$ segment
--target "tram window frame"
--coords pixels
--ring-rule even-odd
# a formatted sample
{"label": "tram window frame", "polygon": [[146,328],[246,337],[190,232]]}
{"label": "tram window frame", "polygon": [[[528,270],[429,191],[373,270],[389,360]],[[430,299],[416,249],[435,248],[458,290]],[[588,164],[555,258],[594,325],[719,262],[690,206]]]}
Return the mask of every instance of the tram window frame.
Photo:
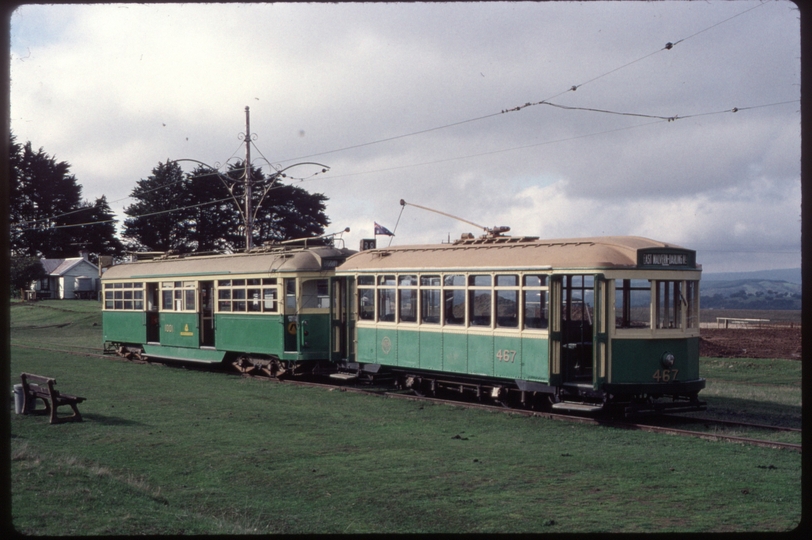
{"label": "tram window frame", "polygon": [[468,326],[473,327],[492,327],[493,303],[493,293],[492,288],[493,276],[489,274],[471,274],[468,278],[468,310]]}
{"label": "tram window frame", "polygon": [[466,326],[467,307],[466,279],[464,274],[445,274],[443,278],[443,325],[454,326]]}
{"label": "tram window frame", "polygon": [[649,330],[652,326],[652,305],[653,299],[652,286],[652,280],[645,278],[617,278],[615,282],[615,329],[622,331]]}
{"label": "tram window frame", "polygon": [[654,284],[655,294],[655,329],[660,330],[682,329],[682,310],[683,306],[682,285],[682,280],[655,280]]}
{"label": "tram window frame", "polygon": [[330,310],[329,280],[326,278],[314,278],[312,279],[303,279],[301,282],[301,309],[316,310]]}
{"label": "tram window frame", "polygon": [[106,283],[104,286],[104,310],[131,310],[144,311],[144,282],[123,282],[121,283]]}
{"label": "tram window frame", "polygon": [[197,312],[197,282],[193,281],[165,281],[160,283],[161,293],[161,311],[170,312]]}
{"label": "tram window frame", "polygon": [[418,311],[418,299],[419,295],[417,275],[412,274],[397,275],[398,290],[397,321],[404,323],[417,323]]}
{"label": "tram window frame", "polygon": [[376,294],[375,283],[376,279],[374,275],[358,275],[356,279],[357,303],[357,308],[358,320],[367,321],[375,321],[376,317]]}
{"label": "tram window frame", "polygon": [[246,278],[244,279],[226,279],[218,280],[216,284],[216,313],[266,313],[273,314],[279,312],[279,286],[277,278]]}
{"label": "tram window frame", "polygon": [[395,274],[383,274],[378,276],[377,283],[377,322],[396,322],[397,302],[397,287],[396,289],[397,280]]}
{"label": "tram window frame", "polygon": [[420,275],[420,285],[419,299],[420,321],[421,324],[440,325],[442,321],[442,313],[443,297],[441,285],[442,280],[440,275]]}
{"label": "tram window frame", "polygon": [[[549,307],[548,303],[549,295],[549,287],[546,275],[529,274],[523,276],[522,283],[522,330],[547,330],[549,327]],[[537,311],[535,308],[531,309],[531,305],[538,305]],[[537,299],[532,297],[537,295]]]}
{"label": "tram window frame", "polygon": [[685,280],[686,285],[684,298],[686,301],[686,306],[685,310],[686,314],[686,329],[698,329],[700,320],[699,315],[699,282],[695,280]]}
{"label": "tram window frame", "polygon": [[496,274],[494,278],[494,292],[493,296],[495,303],[493,307],[495,319],[495,324],[496,328],[505,329],[518,329],[520,318],[520,279],[518,274]]}

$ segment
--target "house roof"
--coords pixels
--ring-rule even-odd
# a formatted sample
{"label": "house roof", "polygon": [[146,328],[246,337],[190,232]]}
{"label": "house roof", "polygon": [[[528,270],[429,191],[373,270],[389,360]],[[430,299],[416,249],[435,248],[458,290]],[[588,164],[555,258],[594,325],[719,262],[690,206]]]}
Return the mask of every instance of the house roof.
{"label": "house roof", "polygon": [[98,269],[97,266],[81,257],[76,258],[56,259],[41,259],[41,263],[46,272],[50,275],[55,276],[60,276],[65,274],[69,271],[83,262],[88,265],[98,273]]}

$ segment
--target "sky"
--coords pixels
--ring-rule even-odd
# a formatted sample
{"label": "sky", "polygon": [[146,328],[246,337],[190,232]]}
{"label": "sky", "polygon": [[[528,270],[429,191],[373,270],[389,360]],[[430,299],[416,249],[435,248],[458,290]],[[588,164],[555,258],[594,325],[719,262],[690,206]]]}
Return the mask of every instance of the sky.
{"label": "sky", "polygon": [[[642,236],[694,249],[705,272],[751,271],[801,266],[800,20],[796,5],[786,0],[654,2],[550,2],[22,5],[10,14],[10,122],[15,137],[69,164],[86,200],[105,196],[121,222],[135,184],[165,160],[196,160],[216,167],[245,158],[246,110],[249,106],[252,163],[267,173],[288,167],[286,182],[327,196],[328,233],[351,228],[341,236],[347,247],[358,250],[361,239],[372,238],[375,221],[396,234],[377,237],[378,246],[451,242],[465,233],[483,234],[479,227],[419,208],[432,208],[483,227],[510,226],[510,235],[556,238],[627,235]],[[197,163],[179,162],[189,172]]]}

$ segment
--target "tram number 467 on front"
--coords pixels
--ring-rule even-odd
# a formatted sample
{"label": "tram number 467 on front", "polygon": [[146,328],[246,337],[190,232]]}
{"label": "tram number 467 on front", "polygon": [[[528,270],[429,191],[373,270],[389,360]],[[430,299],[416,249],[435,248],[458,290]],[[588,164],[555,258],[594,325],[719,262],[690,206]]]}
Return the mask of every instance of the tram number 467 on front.
{"label": "tram number 467 on front", "polygon": [[679,369],[674,369],[670,370],[666,369],[661,370],[657,369],[653,374],[652,378],[659,382],[663,382],[676,381],[678,373]]}
{"label": "tram number 467 on front", "polygon": [[514,363],[517,351],[515,350],[501,349],[496,352],[496,359],[503,362],[507,362]]}

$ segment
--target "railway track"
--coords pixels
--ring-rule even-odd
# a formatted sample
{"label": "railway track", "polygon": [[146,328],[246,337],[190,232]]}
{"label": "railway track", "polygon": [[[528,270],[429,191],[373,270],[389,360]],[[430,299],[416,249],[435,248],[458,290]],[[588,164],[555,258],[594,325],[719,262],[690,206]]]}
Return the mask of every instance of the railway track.
{"label": "railway track", "polygon": [[[716,431],[697,431],[671,427],[663,424],[667,422],[700,423],[706,428],[714,427],[754,429],[778,432],[801,432],[800,428],[795,428],[695,417],[687,417],[671,415],[664,415],[650,418],[658,422],[646,421],[630,422],[607,418],[562,414],[545,411],[522,409],[454,399],[445,399],[418,395],[409,391],[399,392],[382,389],[372,389],[346,383],[334,384],[302,380],[281,380],[261,375],[253,375],[242,373],[242,377],[259,379],[277,383],[365,394],[395,399],[403,399],[455,406],[509,414],[594,425],[601,425],[617,428],[699,438],[707,440],[725,441],[801,452],[803,445],[799,444],[722,434]],[[105,354],[99,350],[76,346],[67,348],[63,344],[60,348],[19,343],[12,340],[13,346],[93,357],[110,358],[111,354]],[[126,360],[135,363],[151,363],[177,367],[178,363],[148,360]],[[192,366],[201,370],[212,370],[212,366]],[[215,368],[218,372],[224,370]],[[235,375],[239,373],[228,372]]]}

